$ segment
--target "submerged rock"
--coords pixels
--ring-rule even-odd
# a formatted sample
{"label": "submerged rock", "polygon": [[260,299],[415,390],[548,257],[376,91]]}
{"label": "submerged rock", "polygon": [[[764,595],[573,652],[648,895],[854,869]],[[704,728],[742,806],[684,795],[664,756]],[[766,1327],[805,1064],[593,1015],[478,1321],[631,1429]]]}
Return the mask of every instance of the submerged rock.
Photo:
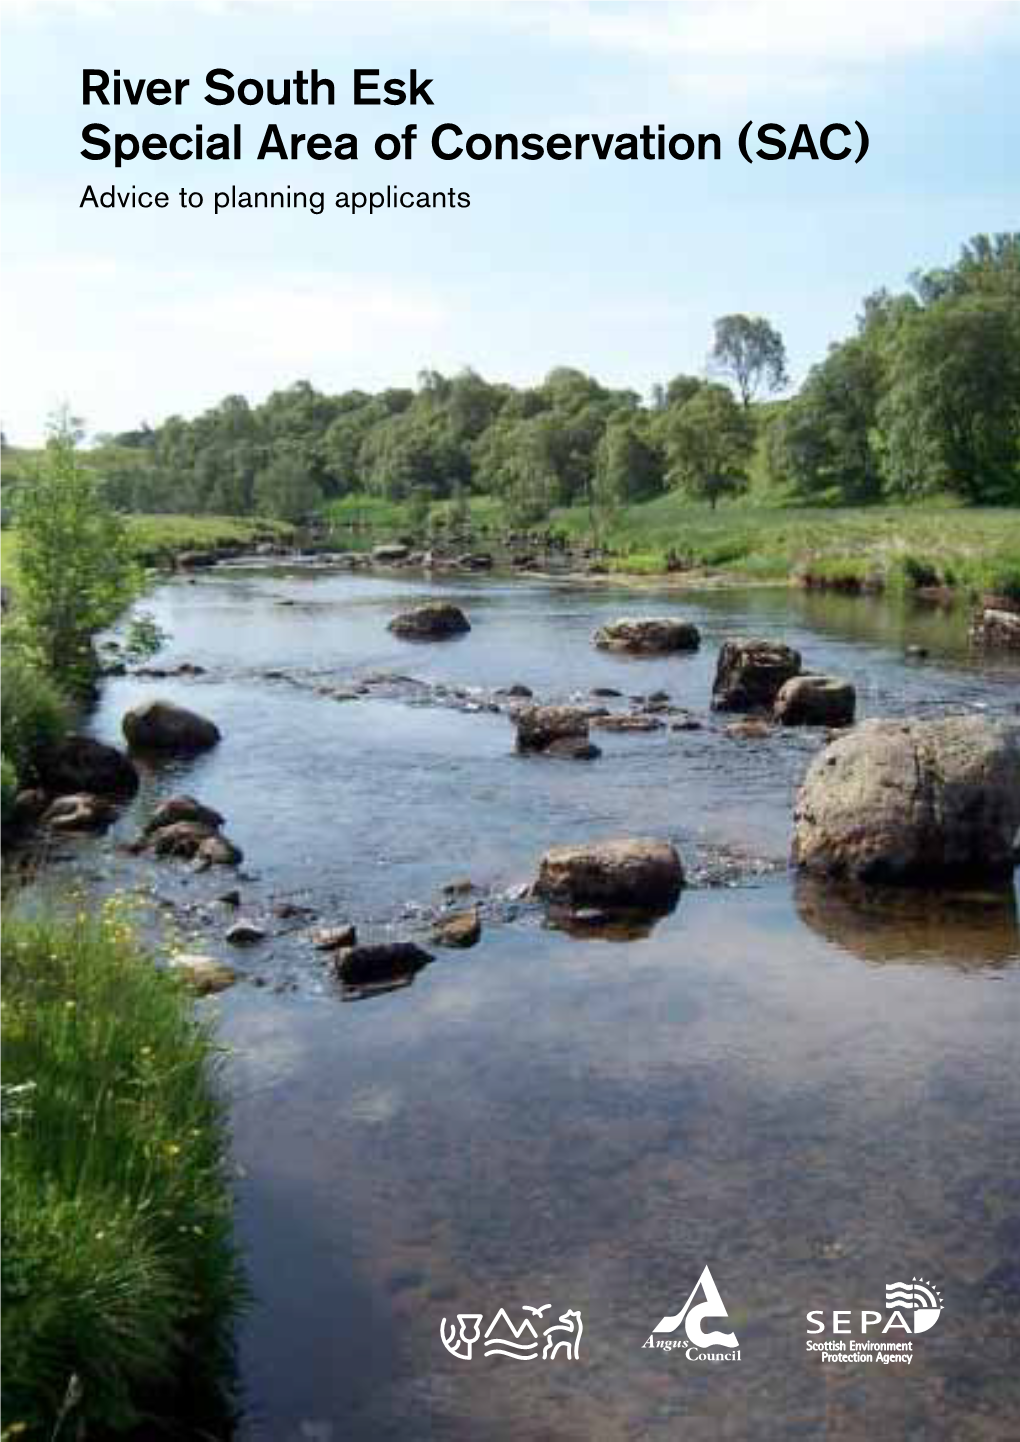
{"label": "submerged rock", "polygon": [[434,601],[424,603],[399,614],[390,621],[388,629],[399,637],[410,639],[443,639],[471,631],[470,623],[460,608],[450,602]]}
{"label": "submerged rock", "polygon": [[775,700],[773,714],[775,720],[786,726],[811,726],[842,727],[851,725],[854,721],[856,705],[856,690],[851,682],[828,676],[811,674],[793,677],[783,684]]}
{"label": "submerged rock", "polygon": [[129,745],[135,749],[187,754],[207,749],[217,744],[220,739],[220,731],[212,721],[176,704],[162,700],[152,700],[131,709],[123,717],[122,728]]}
{"label": "submerged rock", "polygon": [[638,654],[665,654],[680,651],[694,651],[700,646],[700,631],[691,623],[672,618],[623,618],[604,625],[595,632],[594,644],[600,649]]}
{"label": "submerged rock", "polygon": [[130,797],[137,792],[139,785],[138,772],[130,758],[119,749],[86,736],[72,735],[42,760],[39,770],[41,783],[46,790],[55,794],[78,793]]}
{"label": "submerged rock", "polygon": [[797,651],[784,644],[761,640],[734,639],[724,642],[719,654],[712,696],[713,709],[724,711],[749,711],[759,709],[771,709],[782,686],[801,671],[801,657]]}
{"label": "submerged rock", "polygon": [[446,915],[437,920],[432,938],[440,945],[452,948],[468,948],[474,946],[481,937],[481,923],[478,910],[472,909],[467,911]]}
{"label": "submerged rock", "polygon": [[341,981],[349,985],[368,985],[388,982],[412,976],[432,961],[431,955],[413,942],[391,942],[371,945],[356,945],[337,953],[335,963],[336,974]]}
{"label": "submerged rock", "polygon": [[555,847],[543,855],[534,891],[542,899],[576,908],[593,908],[601,910],[645,910],[664,912],[674,908],[684,883],[684,872],[679,853],[668,841],[641,838],[613,840]]}
{"label": "submerged rock", "polygon": [[600,748],[585,737],[577,736],[568,736],[555,739],[548,744],[541,753],[547,756],[565,759],[573,759],[587,761],[597,759],[602,753]]}
{"label": "submerged rock", "polygon": [[1011,877],[1017,860],[1016,840],[1020,821],[1020,734],[1015,727],[976,716],[957,716],[931,720],[869,720],[829,744],[812,762],[795,803],[793,861],[807,872],[866,881],[939,884],[950,879]]}
{"label": "submerged rock", "polygon": [[228,965],[208,956],[196,954],[180,954],[170,960],[170,968],[183,976],[189,986],[200,996],[219,993],[233,986],[238,981],[238,973]]}
{"label": "submerged rock", "polygon": [[593,724],[599,729],[614,732],[649,732],[665,729],[665,722],[656,715],[645,712],[602,716],[595,718]]}

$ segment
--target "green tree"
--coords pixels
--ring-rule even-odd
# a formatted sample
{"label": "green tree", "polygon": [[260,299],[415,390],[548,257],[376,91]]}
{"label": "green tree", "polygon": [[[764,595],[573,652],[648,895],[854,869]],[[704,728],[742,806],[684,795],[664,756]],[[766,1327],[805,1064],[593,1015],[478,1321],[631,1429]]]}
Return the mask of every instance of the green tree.
{"label": "green tree", "polygon": [[316,478],[305,447],[293,442],[278,442],[268,463],[255,477],[255,494],[259,510],[264,514],[284,521],[299,522],[307,520],[322,502],[322,490]]}
{"label": "green tree", "polygon": [[710,359],[715,371],[733,378],[745,410],[760,391],[775,392],[788,384],[785,346],[780,334],[766,319],[739,314],[732,314],[717,319],[714,326],[714,339]]}
{"label": "green tree", "polygon": [[20,487],[17,510],[18,560],[18,621],[47,672],[71,688],[90,682],[95,668],[90,640],[97,631],[111,623],[137,592],[141,577],[134,563],[123,519],[109,507],[97,472],[82,463],[76,447],[80,432],[65,411],[52,422],[44,455]]}
{"label": "green tree", "polygon": [[670,486],[683,491],[692,498],[708,500],[713,510],[722,495],[739,493],[747,484],[747,467],[754,445],[755,437],[753,421],[747,412],[734,398],[728,387],[714,384],[704,386],[682,406],[670,413],[665,432],[667,479]]}
{"label": "green tree", "polygon": [[832,348],[825,360],[812,369],[799,394],[787,403],[767,428],[766,449],[770,473],[776,483],[787,485],[799,498],[853,504],[875,500],[881,495],[883,479],[874,434],[877,406],[883,383],[883,367],[880,349],[863,337],[855,337]]}
{"label": "green tree", "polygon": [[947,294],[916,313],[898,327],[889,352],[890,383],[878,407],[878,427],[890,492],[903,497],[953,492],[970,501],[993,500],[1016,503],[1020,498],[1020,342],[1016,307],[1005,297],[972,294],[959,299]]}

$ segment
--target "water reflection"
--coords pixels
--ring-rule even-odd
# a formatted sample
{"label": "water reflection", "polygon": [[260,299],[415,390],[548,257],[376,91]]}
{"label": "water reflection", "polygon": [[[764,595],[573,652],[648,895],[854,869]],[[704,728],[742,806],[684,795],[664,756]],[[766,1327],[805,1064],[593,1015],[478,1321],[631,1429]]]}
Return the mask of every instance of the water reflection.
{"label": "water reflection", "polygon": [[869,964],[940,965],[964,971],[1001,968],[1019,962],[1020,950],[1016,893],[1012,886],[994,891],[925,892],[911,889],[851,887],[802,876],[793,884],[798,917],[819,936]]}

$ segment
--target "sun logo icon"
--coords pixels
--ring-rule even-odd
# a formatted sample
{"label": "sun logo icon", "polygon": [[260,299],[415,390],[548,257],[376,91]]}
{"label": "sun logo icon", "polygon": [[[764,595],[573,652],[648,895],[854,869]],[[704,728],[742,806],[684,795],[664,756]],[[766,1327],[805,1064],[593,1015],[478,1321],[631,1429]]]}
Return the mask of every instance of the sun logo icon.
{"label": "sun logo icon", "polygon": [[943,1307],[942,1295],[933,1284],[922,1278],[912,1277],[910,1284],[896,1282],[886,1285],[886,1306],[900,1312],[913,1312],[912,1330],[915,1335],[931,1329],[937,1321]]}

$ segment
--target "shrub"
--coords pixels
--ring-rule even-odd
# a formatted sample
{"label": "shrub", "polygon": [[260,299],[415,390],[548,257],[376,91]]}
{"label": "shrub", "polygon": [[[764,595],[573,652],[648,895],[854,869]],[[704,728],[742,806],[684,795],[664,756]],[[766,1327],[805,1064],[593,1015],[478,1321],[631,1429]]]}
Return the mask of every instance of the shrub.
{"label": "shrub", "polygon": [[5,825],[9,821],[18,787],[18,778],[16,769],[5,753],[0,759],[0,818]]}
{"label": "shrub", "polygon": [[206,1415],[230,1371],[230,1326],[242,1295],[231,1235],[231,1202],[226,1175],[223,1113],[214,1083],[216,1054],[211,1032],[175,978],[156,969],[138,949],[124,922],[108,910],[100,920],[11,920],[5,928],[3,1176],[3,1280],[4,1424],[25,1423],[25,1437],[49,1438],[67,1417],[67,1436],[112,1437],[146,1422],[146,1435],[200,1436],[194,1417]]}
{"label": "shrub", "polygon": [[38,758],[59,744],[66,731],[68,720],[68,707],[58,688],[18,645],[8,642],[4,645],[2,698],[0,702],[0,741],[3,753],[13,768],[18,781],[30,780]]}

